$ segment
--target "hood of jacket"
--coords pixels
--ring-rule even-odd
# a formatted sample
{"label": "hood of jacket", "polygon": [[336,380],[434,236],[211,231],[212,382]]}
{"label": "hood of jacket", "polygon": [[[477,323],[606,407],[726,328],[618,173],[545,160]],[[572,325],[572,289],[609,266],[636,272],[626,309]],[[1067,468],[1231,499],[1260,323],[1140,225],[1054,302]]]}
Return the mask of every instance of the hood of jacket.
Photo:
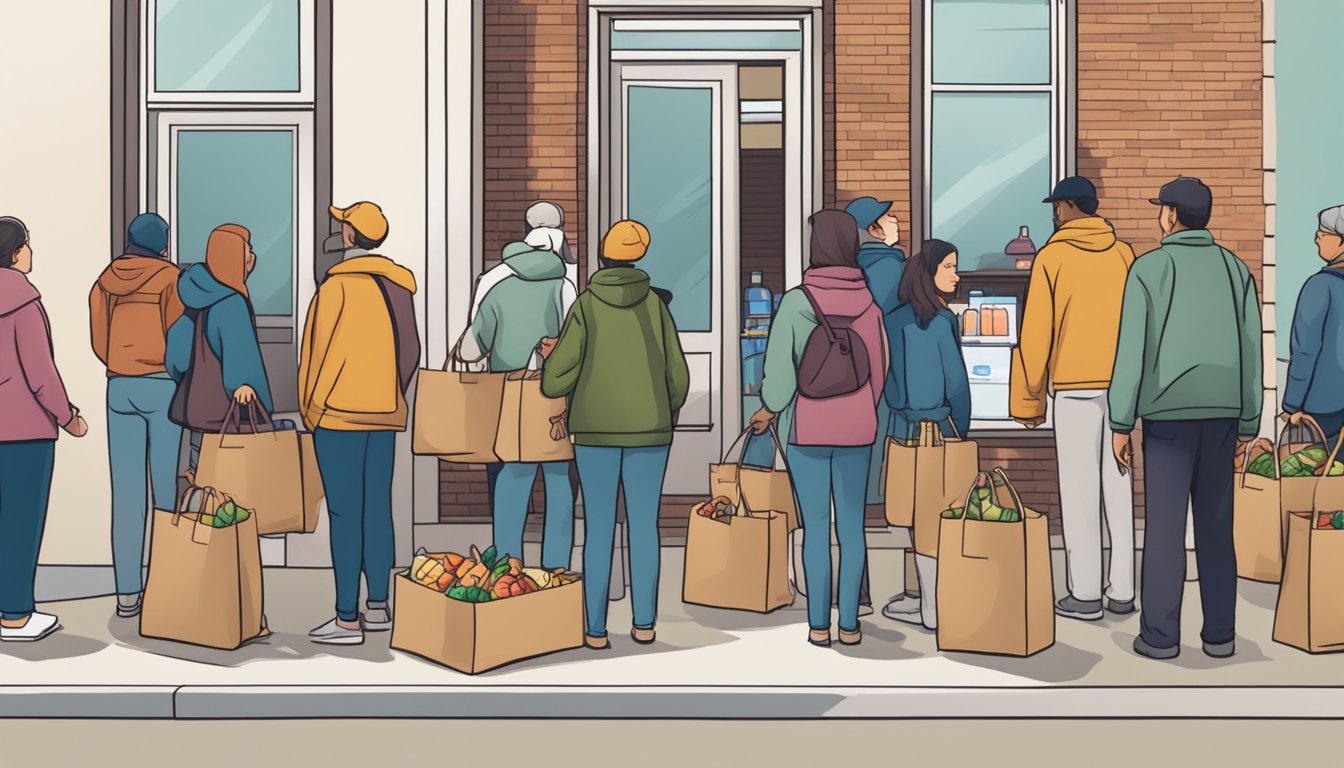
{"label": "hood of jacket", "polygon": [[366,275],[385,278],[414,294],[418,288],[413,273],[384,256],[376,255],[367,255],[347,259],[328,270],[327,277],[337,277],[343,275]]}
{"label": "hood of jacket", "polygon": [[1067,222],[1060,226],[1050,238],[1048,244],[1062,243],[1080,250],[1099,253],[1107,251],[1115,246],[1117,239],[1113,225],[1108,221],[1100,217],[1086,217]]}
{"label": "hood of jacket", "polygon": [[861,269],[867,270],[880,261],[888,259],[894,259],[903,264],[906,259],[904,251],[898,246],[889,246],[880,242],[869,242],[861,245],[857,253],[857,261]]}
{"label": "hood of jacket", "polygon": [[166,278],[172,276],[176,266],[162,258],[149,257],[138,255],[124,255],[113,260],[100,276],[97,282],[103,291],[113,296],[125,296],[141,291],[149,283],[160,277]]}
{"label": "hood of jacket", "polygon": [[631,307],[643,301],[650,292],[650,278],[644,271],[631,267],[619,267],[598,270],[589,282],[589,289],[597,299],[608,305],[621,308]]}
{"label": "hood of jacket", "polygon": [[10,268],[0,268],[0,316],[8,315],[29,304],[40,299],[40,294],[28,279],[26,275]]}
{"label": "hood of jacket", "polygon": [[849,318],[857,318],[875,305],[871,294],[864,280],[862,271],[855,267],[817,267],[808,270],[804,275],[803,286],[807,287],[825,315]]}
{"label": "hood of jacket", "polygon": [[502,256],[518,278],[527,281],[540,281],[557,279],[565,277],[564,263],[554,251],[538,249],[524,242],[514,242],[503,248]]}
{"label": "hood of jacket", "polygon": [[233,288],[224,285],[216,280],[204,264],[199,263],[191,265],[181,272],[178,282],[178,293],[184,307],[195,310],[204,310],[237,293]]}

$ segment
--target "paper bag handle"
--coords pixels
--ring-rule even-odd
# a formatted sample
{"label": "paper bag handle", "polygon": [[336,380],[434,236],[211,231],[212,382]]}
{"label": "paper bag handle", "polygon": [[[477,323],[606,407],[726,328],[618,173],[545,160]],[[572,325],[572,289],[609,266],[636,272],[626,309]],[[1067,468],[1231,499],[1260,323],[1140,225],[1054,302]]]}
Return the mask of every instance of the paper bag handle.
{"label": "paper bag handle", "polygon": [[[1239,480],[1240,486],[1244,488],[1246,484],[1246,479],[1252,459],[1253,450],[1258,447],[1263,451],[1272,455],[1276,453],[1275,444],[1266,438],[1261,437],[1247,443],[1244,450],[1243,459]],[[1276,454],[1273,464],[1274,477],[1278,480],[1279,472],[1279,467]]]}
{"label": "paper bag handle", "polygon": [[[1320,437],[1318,441],[1313,441],[1311,445],[1318,443],[1326,448],[1330,448],[1330,443],[1323,429],[1315,419],[1309,415],[1304,413],[1301,419],[1301,424],[1305,425],[1306,431]],[[1283,454],[1284,440],[1295,427],[1290,423],[1286,423],[1280,430],[1275,445],[1276,472],[1275,477],[1279,478],[1278,462],[1286,458]]]}
{"label": "paper bag handle", "polygon": [[[1329,455],[1323,464],[1317,479],[1316,487],[1319,487],[1319,482],[1329,476],[1329,471],[1333,466],[1337,459],[1344,444],[1344,429],[1342,429],[1340,434],[1337,438],[1334,446]],[[1316,491],[1313,491],[1313,499],[1315,496]]]}
{"label": "paper bag handle", "polygon": [[[752,428],[748,426],[730,446],[723,458],[722,463],[726,464],[733,463],[740,469],[744,466],[745,454],[751,438],[756,436]],[[775,448],[772,465],[775,470],[788,471],[787,457],[785,451],[778,435],[777,429],[773,423],[769,429]],[[736,460],[730,458],[736,453]]]}

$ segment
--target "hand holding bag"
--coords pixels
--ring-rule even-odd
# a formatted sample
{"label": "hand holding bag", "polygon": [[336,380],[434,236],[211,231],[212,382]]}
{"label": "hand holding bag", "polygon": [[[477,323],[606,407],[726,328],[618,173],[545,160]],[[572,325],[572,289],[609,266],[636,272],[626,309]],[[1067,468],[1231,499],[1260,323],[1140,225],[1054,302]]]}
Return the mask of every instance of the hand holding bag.
{"label": "hand holding bag", "polygon": [[774,447],[772,467],[760,467],[744,464],[749,444],[754,435],[751,428],[746,429],[729,448],[721,463],[710,465],[710,493],[712,497],[725,496],[737,503],[744,501],[755,508],[775,510],[783,514],[786,520],[788,533],[791,533],[799,527],[796,499],[784,449],[774,425],[768,431]]}

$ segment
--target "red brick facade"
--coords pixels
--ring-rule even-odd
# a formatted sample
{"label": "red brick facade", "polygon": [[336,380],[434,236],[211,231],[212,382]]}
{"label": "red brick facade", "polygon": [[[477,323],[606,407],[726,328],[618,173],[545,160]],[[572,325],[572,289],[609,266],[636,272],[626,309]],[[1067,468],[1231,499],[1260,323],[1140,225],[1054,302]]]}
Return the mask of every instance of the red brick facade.
{"label": "red brick facade", "polygon": [[[1262,195],[1261,3],[1256,0],[1165,3],[1077,0],[1077,170],[1098,183],[1104,214],[1139,253],[1154,247],[1159,236],[1149,196],[1176,175],[1199,176],[1213,188],[1216,203],[1212,231],[1260,276],[1264,222]],[[581,0],[492,0],[485,4],[485,258],[491,264],[504,244],[521,233],[525,206],[538,199],[551,199],[563,205],[575,251],[586,254],[587,4]],[[829,207],[865,194],[895,200],[903,222],[911,221],[911,0],[880,2],[826,2],[823,14],[823,198]],[[984,443],[985,465],[1003,465],[1017,482],[1028,504],[1057,518],[1058,495],[1053,446],[1039,440]],[[489,515],[482,470],[445,468],[442,488],[443,518]],[[1142,515],[1142,475],[1139,471],[1136,502]]]}

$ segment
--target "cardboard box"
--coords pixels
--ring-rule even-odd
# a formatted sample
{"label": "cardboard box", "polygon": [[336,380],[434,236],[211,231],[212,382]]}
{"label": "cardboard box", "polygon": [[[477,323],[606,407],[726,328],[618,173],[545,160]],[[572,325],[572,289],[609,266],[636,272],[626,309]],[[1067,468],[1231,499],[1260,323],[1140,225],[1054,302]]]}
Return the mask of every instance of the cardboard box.
{"label": "cardboard box", "polygon": [[403,572],[395,577],[395,613],[391,646],[468,674],[477,674],[514,662],[582,646],[584,631],[582,581],[510,598],[483,603],[471,603],[452,599],[434,590],[420,585]]}

